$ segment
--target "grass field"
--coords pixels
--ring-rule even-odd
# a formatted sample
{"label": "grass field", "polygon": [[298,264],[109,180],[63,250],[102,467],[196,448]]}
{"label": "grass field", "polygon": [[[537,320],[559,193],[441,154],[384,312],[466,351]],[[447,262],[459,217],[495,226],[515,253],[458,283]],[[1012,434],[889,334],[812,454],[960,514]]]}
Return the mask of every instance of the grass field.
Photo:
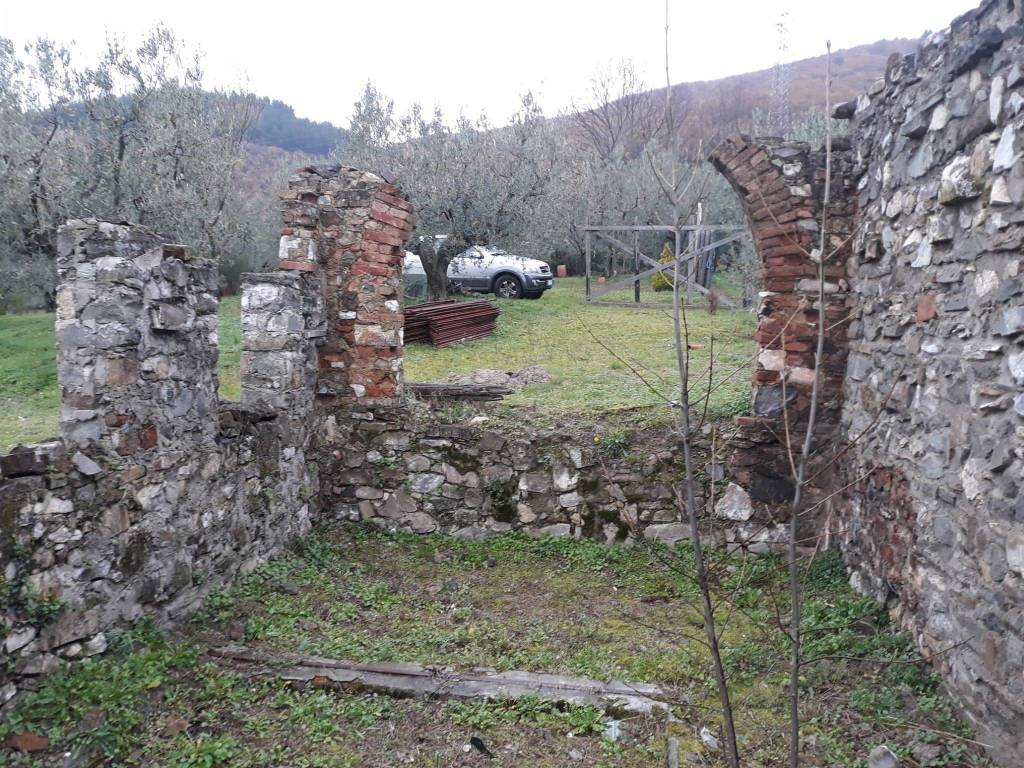
{"label": "grass field", "polygon": [[[678,398],[677,377],[670,303],[664,310],[587,306],[583,301],[583,280],[577,277],[557,281],[557,287],[538,300],[502,301],[497,331],[491,337],[441,349],[414,344],[406,349],[406,378],[411,381],[431,381],[481,368],[517,370],[533,364],[543,366],[554,379],[550,384],[530,386],[505,400],[506,404],[536,406],[557,418],[568,416],[592,417],[613,410],[642,406],[655,406],[665,401],[638,379],[637,372],[667,399]],[[701,309],[687,312],[691,341],[705,346],[690,353],[694,373],[706,372],[713,337],[716,383],[736,368],[748,363],[753,350],[754,315],[744,311],[720,311],[712,315]],[[748,409],[750,383],[749,366],[712,393],[710,406],[715,415],[730,415]],[[695,393],[702,396],[706,386],[703,378]]]}
{"label": "grass field", "polygon": [[[693,571],[690,547],[607,547],[592,541],[507,535],[483,542],[376,532],[351,526],[316,530],[297,550],[238,580],[230,590],[212,595],[183,638],[168,639],[143,628],[111,635],[112,653],[53,675],[0,724],[0,745],[11,732],[26,731],[48,737],[51,748],[37,758],[0,753],[0,764],[22,767],[107,765],[168,767],[425,768],[492,765],[543,768],[658,768],[665,765],[665,736],[677,735],[688,764],[723,767],[721,752],[708,749],[699,736],[702,728],[719,731],[715,688],[703,637],[695,583],[677,570]],[[890,628],[884,608],[852,592],[837,553],[819,556],[805,572],[805,654],[829,661],[807,664],[802,675],[803,766],[866,768],[866,756],[874,745],[886,743],[912,766],[963,768],[985,765],[909,635]],[[364,691],[293,687],[204,654],[205,649],[235,642],[267,652],[293,651],[368,662],[399,661],[441,665],[467,671],[479,666],[657,683],[677,720],[636,716],[619,719],[619,739],[602,738],[615,714],[590,706],[554,707],[538,700],[446,702],[442,699],[395,699]],[[776,768],[786,761],[786,640],[772,625],[775,608],[787,612],[786,564],[776,556],[729,557],[715,551],[713,568],[733,597],[718,607],[723,655],[727,667],[745,768]],[[491,760],[464,746],[474,735],[495,754]]]}
{"label": "grass field", "polygon": [[[677,380],[670,303],[663,310],[589,306],[583,302],[583,279],[567,278],[538,300],[502,301],[498,329],[491,337],[442,349],[413,344],[406,348],[406,379],[413,381],[432,381],[481,368],[516,370],[532,365],[542,365],[554,379],[551,383],[531,386],[507,399],[501,409],[533,406],[532,420],[549,419],[553,424],[568,417],[593,419],[613,411],[651,406],[652,413],[667,416],[669,410],[656,408],[664,399],[675,399]],[[36,442],[56,435],[58,402],[52,314],[30,313],[0,317],[0,451],[17,442]],[[755,319],[749,312],[720,310],[714,316],[699,308],[687,313],[691,340],[705,346],[691,353],[694,374],[701,374],[694,393],[703,396],[713,338],[716,386],[729,374],[749,363]],[[226,399],[238,399],[240,339],[238,297],[226,297],[220,304],[220,393]],[[712,415],[726,416],[746,410],[749,404],[749,371],[740,370],[712,393],[709,404]],[[639,372],[661,395],[655,394],[637,377]]]}

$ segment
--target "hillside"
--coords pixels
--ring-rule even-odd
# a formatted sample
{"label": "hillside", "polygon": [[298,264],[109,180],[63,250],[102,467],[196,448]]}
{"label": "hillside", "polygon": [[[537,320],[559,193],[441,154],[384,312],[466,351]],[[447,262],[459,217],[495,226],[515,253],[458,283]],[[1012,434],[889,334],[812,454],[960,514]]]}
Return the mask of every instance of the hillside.
{"label": "hillside", "polygon": [[[767,109],[771,98],[772,68],[715,80],[686,82],[672,85],[673,99],[682,116],[721,128],[736,125],[744,128],[753,109]],[[330,154],[345,138],[345,130],[328,122],[315,122],[296,116],[292,107],[279,101],[267,100],[259,121],[249,136],[249,144],[284,150],[280,153],[254,151],[265,162],[274,156],[289,160],[298,157],[321,157]],[[833,56],[833,98],[836,102],[856,97],[884,73],[887,60],[894,53],[907,53],[915,48],[916,40],[894,38],[835,52]],[[822,109],[825,59],[823,55],[791,63],[791,104],[794,113]],[[660,103],[664,98],[664,88],[649,91],[649,96]]]}
{"label": "hillside", "polygon": [[344,130],[328,122],[316,122],[296,116],[292,107],[278,100],[268,100],[264,104],[260,118],[248,137],[251,143],[277,147],[286,151],[312,155],[327,155],[340,143],[344,141]]}
{"label": "hillside", "polygon": [[[914,50],[918,41],[907,39],[882,40],[836,52],[832,54],[833,99],[839,101],[856,97],[884,73],[888,58],[894,53],[901,54]],[[673,85],[674,98],[700,102],[723,98],[745,109],[767,108],[771,96],[773,69],[766,69],[711,81],[698,81]],[[825,55],[792,62],[790,66],[790,95],[791,107],[795,112],[821,108],[823,100],[823,83],[826,65]],[[664,98],[664,88],[654,92]]]}
{"label": "hillside", "polygon": [[[678,83],[672,86],[673,118],[680,136],[682,152],[697,152],[736,132],[755,133],[763,131],[772,96],[773,69],[769,68],[715,80]],[[594,104],[592,111],[578,114],[575,119],[588,135],[602,134],[613,124],[625,131],[620,138],[629,153],[639,152],[660,122],[665,98],[665,87],[605,105]],[[916,40],[894,38],[835,52],[832,56],[832,103],[855,98],[884,74],[889,56],[910,52],[916,48]],[[790,103],[795,129],[803,117],[816,112],[819,122],[824,112],[824,83],[827,57],[823,55],[790,63]]]}

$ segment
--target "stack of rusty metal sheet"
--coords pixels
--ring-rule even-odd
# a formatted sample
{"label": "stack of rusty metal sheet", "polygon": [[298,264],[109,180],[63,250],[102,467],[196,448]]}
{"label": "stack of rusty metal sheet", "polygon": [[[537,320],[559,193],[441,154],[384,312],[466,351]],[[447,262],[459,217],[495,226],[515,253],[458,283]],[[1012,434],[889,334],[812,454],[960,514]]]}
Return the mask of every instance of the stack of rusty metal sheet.
{"label": "stack of rusty metal sheet", "polygon": [[487,336],[494,331],[500,310],[494,303],[485,300],[471,301],[444,300],[405,307],[404,338],[405,343],[428,343],[438,347]]}
{"label": "stack of rusty metal sheet", "polygon": [[404,343],[430,343],[430,337],[429,330],[431,311],[454,304],[453,299],[422,303],[404,307]]}

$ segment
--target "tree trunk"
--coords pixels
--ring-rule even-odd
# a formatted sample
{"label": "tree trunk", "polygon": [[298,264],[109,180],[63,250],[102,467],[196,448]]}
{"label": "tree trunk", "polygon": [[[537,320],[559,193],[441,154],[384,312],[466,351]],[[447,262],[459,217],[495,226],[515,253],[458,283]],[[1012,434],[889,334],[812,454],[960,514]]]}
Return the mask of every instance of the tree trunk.
{"label": "tree trunk", "polygon": [[451,258],[436,254],[431,258],[420,256],[426,276],[427,290],[427,301],[434,301],[447,298],[448,294],[448,282],[447,269]]}
{"label": "tree trunk", "polygon": [[420,244],[418,251],[425,274],[427,285],[427,301],[434,301],[447,298],[449,294],[449,284],[447,271],[452,259],[466,248],[466,243],[460,236],[452,235],[446,239],[436,251],[429,240],[425,240]]}

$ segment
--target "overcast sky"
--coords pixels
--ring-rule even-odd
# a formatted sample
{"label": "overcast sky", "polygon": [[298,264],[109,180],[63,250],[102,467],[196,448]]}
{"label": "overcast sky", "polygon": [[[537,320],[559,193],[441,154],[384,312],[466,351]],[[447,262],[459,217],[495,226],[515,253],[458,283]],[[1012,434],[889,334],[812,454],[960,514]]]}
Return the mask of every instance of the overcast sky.
{"label": "overcast sky", "polygon": [[[614,59],[631,58],[650,85],[664,85],[664,0],[376,0],[312,2],[266,2],[103,0],[0,0],[0,34],[20,44],[39,36],[74,42],[83,54],[97,51],[107,33],[133,39],[160,20],[187,42],[205,52],[206,69],[211,83],[227,86],[244,85],[258,94],[289,102],[300,116],[345,125],[368,78],[403,107],[414,101],[475,114],[484,109],[499,123],[516,108],[519,93],[532,88],[547,113],[556,113],[584,93],[592,73]],[[675,82],[712,79],[773,66],[779,53],[775,26],[782,11],[788,11],[790,59],[823,54],[827,38],[836,50],[885,38],[920,36],[924,31],[944,28],[955,17],[978,4],[978,0],[738,0],[670,0],[671,79]]]}

